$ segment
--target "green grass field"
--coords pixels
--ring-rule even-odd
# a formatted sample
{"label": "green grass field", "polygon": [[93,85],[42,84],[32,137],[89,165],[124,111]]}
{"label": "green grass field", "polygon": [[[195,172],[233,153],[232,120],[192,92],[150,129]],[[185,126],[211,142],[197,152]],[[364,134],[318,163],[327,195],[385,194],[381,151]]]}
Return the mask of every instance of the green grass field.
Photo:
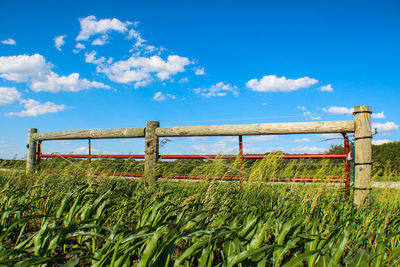
{"label": "green grass field", "polygon": [[[399,203],[400,191],[393,189],[373,189],[372,194],[372,203],[370,207],[356,208],[340,187],[333,187],[326,184],[301,185],[297,184],[266,184],[255,177],[314,175],[329,177],[338,173],[336,168],[294,167],[300,165],[281,167],[276,159],[267,159],[252,164],[247,171],[254,178],[247,182],[218,182],[210,180],[195,182],[178,182],[162,180],[154,187],[148,188],[139,180],[95,176],[90,174],[99,170],[111,170],[111,165],[106,168],[102,161],[95,161],[89,166],[84,161],[77,161],[65,166],[49,162],[49,167],[57,167],[60,172],[56,174],[40,173],[28,176],[15,172],[0,172],[0,224],[1,230],[0,265],[31,266],[50,266],[54,265],[75,266],[279,266],[396,266],[400,263],[400,212]],[[218,160],[198,168],[196,173],[207,175],[230,175],[237,170],[236,161],[226,162]],[[140,170],[140,162],[132,162],[112,171]],[[187,164],[175,164],[174,172],[186,170]],[[71,170],[85,170],[85,175],[70,175]],[[159,168],[159,172],[173,171],[162,163]]]}

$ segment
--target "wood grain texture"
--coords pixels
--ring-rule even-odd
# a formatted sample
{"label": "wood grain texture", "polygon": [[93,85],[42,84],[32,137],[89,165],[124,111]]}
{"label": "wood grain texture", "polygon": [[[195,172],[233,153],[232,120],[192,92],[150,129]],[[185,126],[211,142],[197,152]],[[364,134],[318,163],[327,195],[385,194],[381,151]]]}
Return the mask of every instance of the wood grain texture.
{"label": "wood grain texture", "polygon": [[100,129],[78,130],[72,130],[52,132],[45,132],[41,133],[33,134],[32,138],[35,140],[60,140],[83,139],[100,139],[123,138],[132,138],[145,137],[145,127],[136,127],[134,128],[126,128],[104,129]]}
{"label": "wood grain texture", "polygon": [[28,146],[26,158],[26,174],[29,174],[35,171],[35,169],[37,161],[37,141],[33,139],[33,135],[37,133],[38,130],[35,128],[29,128],[28,131]]}
{"label": "wood grain texture", "polygon": [[189,126],[167,127],[161,127],[156,130],[157,136],[162,137],[194,136],[225,136],[248,135],[259,135],[282,134],[322,133],[345,133],[354,132],[354,121],[327,121],[325,122],[309,122],[287,123],[275,123],[257,124],[235,125],[223,125],[201,126]]}
{"label": "wood grain texture", "polygon": [[156,134],[156,130],[160,124],[158,121],[149,121],[146,123],[145,136],[145,153],[144,172],[143,176],[146,184],[152,186],[157,182],[156,169],[157,162],[159,157],[159,139]]}
{"label": "wood grain texture", "polygon": [[370,106],[357,106],[354,108],[355,130],[355,161],[354,204],[359,206],[362,205],[370,205],[370,196],[371,194],[369,189],[371,188],[371,173],[372,167],[369,163],[373,162],[372,161],[371,128],[371,110]]}

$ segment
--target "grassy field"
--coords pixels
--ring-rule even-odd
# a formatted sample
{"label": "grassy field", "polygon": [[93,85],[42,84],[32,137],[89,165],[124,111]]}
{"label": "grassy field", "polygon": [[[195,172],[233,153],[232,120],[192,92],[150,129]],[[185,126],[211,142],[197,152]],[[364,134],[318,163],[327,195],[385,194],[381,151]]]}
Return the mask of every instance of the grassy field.
{"label": "grassy field", "polygon": [[[338,266],[398,266],[400,262],[400,225],[399,190],[374,188],[372,206],[363,208],[354,207],[342,190],[325,184],[301,185],[274,185],[262,183],[257,177],[316,175],[327,177],[337,175],[339,171],[331,166],[324,168],[312,166],[294,165],[283,168],[277,159],[267,159],[247,165],[247,173],[254,178],[247,182],[219,182],[208,180],[197,182],[176,182],[160,180],[156,187],[147,188],[140,181],[90,175],[98,170],[127,171],[140,171],[141,162],[130,161],[120,165],[105,165],[103,161],[95,161],[89,166],[84,161],[75,161],[71,164],[48,162],[49,167],[56,167],[61,172],[56,174],[40,173],[28,176],[15,172],[0,172],[0,224],[1,230],[0,265],[30,266],[34,265],[97,266]],[[191,170],[205,175],[234,175],[238,170],[238,161],[217,161],[199,165],[192,162]],[[163,173],[187,171],[190,166],[179,161],[172,164],[174,168],[161,163],[158,170]],[[70,175],[71,170],[86,171],[81,175]]]}

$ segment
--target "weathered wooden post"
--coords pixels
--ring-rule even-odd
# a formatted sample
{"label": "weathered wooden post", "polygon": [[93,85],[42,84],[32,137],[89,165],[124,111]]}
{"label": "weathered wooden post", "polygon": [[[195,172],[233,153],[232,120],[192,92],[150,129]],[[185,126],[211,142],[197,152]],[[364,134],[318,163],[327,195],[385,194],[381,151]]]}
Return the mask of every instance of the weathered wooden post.
{"label": "weathered wooden post", "polygon": [[37,161],[37,141],[33,139],[33,134],[37,133],[38,132],[37,128],[29,128],[28,133],[27,156],[26,154],[26,174],[32,173],[35,169]]}
{"label": "weathered wooden post", "polygon": [[147,185],[153,185],[157,182],[156,170],[156,166],[159,156],[159,139],[156,133],[156,129],[160,126],[160,122],[156,121],[147,121],[145,131],[145,151],[144,174],[144,180]]}
{"label": "weathered wooden post", "polygon": [[370,205],[370,200],[372,159],[371,130],[371,110],[370,106],[355,106],[353,114],[354,114],[355,126],[355,167],[354,198],[354,204],[359,206],[364,205]]}

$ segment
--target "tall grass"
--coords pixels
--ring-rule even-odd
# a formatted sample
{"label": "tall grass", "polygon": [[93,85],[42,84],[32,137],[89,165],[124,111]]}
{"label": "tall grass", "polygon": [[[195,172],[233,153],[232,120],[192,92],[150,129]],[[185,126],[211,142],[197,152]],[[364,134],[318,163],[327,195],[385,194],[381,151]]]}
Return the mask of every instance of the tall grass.
{"label": "tall grass", "polygon": [[[319,183],[309,185],[287,184],[266,184],[259,178],[288,177],[317,177],[325,178],[340,175],[342,168],[307,165],[305,161],[287,162],[281,158],[272,156],[259,161],[246,161],[242,169],[238,160],[192,161],[190,168],[181,161],[160,164],[159,173],[168,173],[184,171],[207,177],[238,175],[241,169],[251,180],[238,183],[218,182],[206,179],[199,182],[178,182],[161,180],[155,187],[148,188],[136,180],[98,176],[92,174],[103,171],[121,172],[139,170],[141,165],[132,160],[116,165],[99,164],[109,161],[95,161],[89,166],[83,161],[68,163],[52,161],[44,162],[61,171],[57,174],[39,173],[30,176],[9,172],[0,172],[1,191],[0,196],[0,264],[22,266],[44,265],[95,266],[284,266],[396,266],[400,263],[400,224],[399,191],[395,189],[372,190],[373,200],[371,207],[357,208],[348,201],[348,197],[338,188]],[[71,171],[85,173],[73,175]]]}

